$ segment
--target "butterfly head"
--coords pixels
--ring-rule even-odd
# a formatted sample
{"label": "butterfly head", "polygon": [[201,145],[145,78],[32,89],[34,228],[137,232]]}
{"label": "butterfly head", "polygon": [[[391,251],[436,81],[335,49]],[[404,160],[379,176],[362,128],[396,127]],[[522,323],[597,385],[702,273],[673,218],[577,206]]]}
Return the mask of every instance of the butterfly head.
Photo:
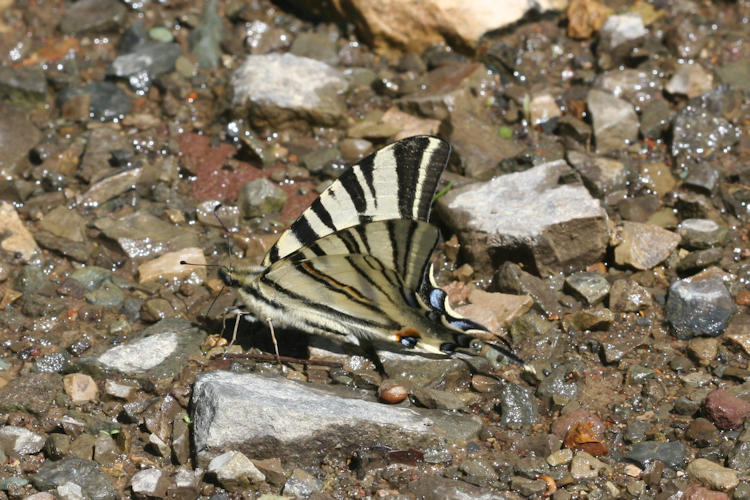
{"label": "butterfly head", "polygon": [[484,342],[470,335],[449,331],[445,331],[441,328],[426,328],[418,329],[407,327],[394,333],[394,340],[405,350],[413,350],[419,352],[423,352],[448,355],[454,354],[459,348],[463,352],[474,354],[479,354]]}

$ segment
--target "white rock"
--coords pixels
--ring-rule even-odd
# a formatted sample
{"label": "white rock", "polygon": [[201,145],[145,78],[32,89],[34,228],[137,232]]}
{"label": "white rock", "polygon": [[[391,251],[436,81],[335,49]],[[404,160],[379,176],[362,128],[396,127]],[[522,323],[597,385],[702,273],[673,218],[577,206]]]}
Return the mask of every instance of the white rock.
{"label": "white rock", "polygon": [[[142,283],[159,280],[167,280],[171,278],[182,278],[192,283],[202,283],[206,276],[206,260],[201,248],[191,247],[167,253],[159,257],[143,263],[138,268],[139,278],[139,282]],[[181,264],[184,260],[187,264]]]}
{"label": "white rock", "polygon": [[214,458],[209,462],[207,470],[215,475],[220,484],[229,490],[242,489],[253,483],[259,483],[265,481],[265,475],[257,469],[253,462],[242,453],[237,451],[229,451]]}
{"label": "white rock", "polygon": [[115,369],[126,374],[134,374],[151,369],[164,361],[176,350],[178,341],[176,333],[167,332],[138,339],[128,344],[112,347],[97,358],[98,362],[110,368]]}
{"label": "white rock", "polygon": [[21,220],[12,204],[3,201],[0,205],[0,233],[2,240],[0,243],[0,247],[7,252],[19,254],[24,261],[29,261],[39,249],[33,237]]}

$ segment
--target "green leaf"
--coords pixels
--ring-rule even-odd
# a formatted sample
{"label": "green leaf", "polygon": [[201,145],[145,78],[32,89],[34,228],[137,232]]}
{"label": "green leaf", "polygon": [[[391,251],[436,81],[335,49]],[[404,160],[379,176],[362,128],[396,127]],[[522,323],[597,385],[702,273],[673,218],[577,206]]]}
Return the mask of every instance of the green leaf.
{"label": "green leaf", "polygon": [[506,139],[510,139],[513,137],[513,133],[514,133],[512,128],[508,126],[501,126],[498,132],[500,137]]}

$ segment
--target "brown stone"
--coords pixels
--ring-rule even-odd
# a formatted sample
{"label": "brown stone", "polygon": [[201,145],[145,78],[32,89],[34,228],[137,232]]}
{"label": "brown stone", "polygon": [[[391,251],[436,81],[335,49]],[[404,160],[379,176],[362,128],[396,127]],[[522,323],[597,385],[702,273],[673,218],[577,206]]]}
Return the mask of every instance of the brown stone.
{"label": "brown stone", "polygon": [[719,428],[724,430],[733,429],[739,427],[750,413],[750,403],[738,397],[723,389],[718,389],[711,392],[706,399],[704,407],[705,413],[714,424]]}

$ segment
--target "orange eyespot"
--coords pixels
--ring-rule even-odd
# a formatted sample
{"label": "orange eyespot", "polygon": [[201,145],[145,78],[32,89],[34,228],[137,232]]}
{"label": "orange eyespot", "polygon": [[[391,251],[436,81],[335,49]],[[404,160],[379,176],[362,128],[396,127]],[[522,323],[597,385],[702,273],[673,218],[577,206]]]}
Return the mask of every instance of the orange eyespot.
{"label": "orange eyespot", "polygon": [[417,344],[421,336],[419,332],[412,328],[406,328],[402,330],[395,333],[396,341],[405,347],[410,348],[414,348]]}

